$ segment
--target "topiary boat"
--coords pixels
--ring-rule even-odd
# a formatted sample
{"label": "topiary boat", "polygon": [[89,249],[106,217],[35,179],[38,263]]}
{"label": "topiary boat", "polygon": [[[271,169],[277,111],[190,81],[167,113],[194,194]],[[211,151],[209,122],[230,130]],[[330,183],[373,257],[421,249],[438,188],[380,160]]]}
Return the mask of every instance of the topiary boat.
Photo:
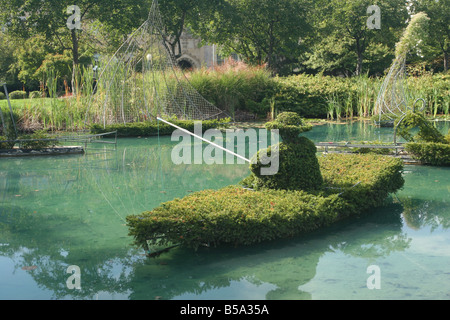
{"label": "topiary boat", "polygon": [[[252,175],[242,181],[242,185],[225,187],[219,190],[206,190],[192,194],[182,199],[177,199],[162,204],[151,211],[127,217],[129,235],[133,237],[136,245],[150,252],[152,247],[157,245],[169,247],[175,245],[196,249],[203,245],[209,246],[232,245],[247,245],[294,236],[328,226],[342,219],[358,215],[382,204],[388,196],[403,187],[404,181],[402,175],[403,163],[400,159],[372,154],[356,155],[331,154],[317,157],[314,145],[295,134],[287,138],[281,122],[269,123],[268,127],[278,127],[284,141],[272,148],[280,152],[280,172],[272,176],[258,176],[260,162],[251,165]],[[288,132],[293,132],[294,128],[289,128]],[[300,131],[307,129],[303,127]],[[302,123],[297,124],[302,127]]]}

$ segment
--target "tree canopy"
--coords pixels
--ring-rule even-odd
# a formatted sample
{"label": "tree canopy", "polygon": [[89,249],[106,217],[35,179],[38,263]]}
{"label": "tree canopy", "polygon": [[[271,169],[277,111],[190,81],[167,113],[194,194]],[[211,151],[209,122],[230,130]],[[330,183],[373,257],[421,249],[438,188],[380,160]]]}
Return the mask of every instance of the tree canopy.
{"label": "tree canopy", "polygon": [[[421,55],[415,57],[430,68],[446,71],[448,67],[450,35],[449,26],[449,0],[410,0],[408,5],[402,0],[232,0],[159,0],[167,46],[175,57],[182,56],[180,36],[184,30],[199,36],[204,44],[217,44],[223,57],[233,53],[239,55],[242,60],[252,64],[266,64],[273,74],[286,75],[299,72],[337,74],[349,76],[367,73],[371,75],[382,74],[389,66],[395,54],[395,46],[413,13],[424,12],[430,17],[429,35],[421,46]],[[34,86],[40,78],[44,69],[55,66],[68,78],[80,64],[90,64],[95,52],[110,56],[130,34],[146,20],[153,0],[78,0],[76,4],[80,9],[79,28],[69,28],[68,23],[74,13],[67,9],[75,3],[68,0],[0,0],[0,25],[3,30],[0,34],[0,73],[13,82],[18,80],[27,86]],[[379,8],[381,28],[370,28],[367,22],[373,14],[368,8],[374,5]],[[67,68],[62,67],[63,62],[68,64]]]}

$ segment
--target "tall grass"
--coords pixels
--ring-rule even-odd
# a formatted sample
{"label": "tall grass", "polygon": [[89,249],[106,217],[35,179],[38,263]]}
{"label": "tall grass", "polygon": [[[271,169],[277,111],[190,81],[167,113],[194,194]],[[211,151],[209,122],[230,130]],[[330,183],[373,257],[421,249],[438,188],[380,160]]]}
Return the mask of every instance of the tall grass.
{"label": "tall grass", "polygon": [[[111,90],[107,90],[105,82],[99,81],[95,95],[93,95],[94,74],[90,67],[81,67],[77,72],[77,95],[67,95],[68,91],[57,92],[58,75],[50,70],[46,76],[44,89],[50,93],[48,97],[11,101],[18,128],[24,131],[33,131],[43,129],[58,131],[84,129],[86,114],[95,123],[102,123],[104,115],[123,104],[133,118],[129,121],[142,121],[147,120],[142,110],[158,115],[162,113],[161,99],[168,99],[179,90],[179,81],[188,81],[199,93],[213,104],[233,115],[242,114],[253,114],[262,120],[273,119],[277,113],[285,111],[294,111],[305,117],[336,119],[359,117],[367,118],[373,116],[375,103],[383,79],[371,78],[366,75],[347,79],[334,77],[301,75],[281,78],[271,76],[264,66],[249,66],[241,62],[230,61],[213,69],[203,68],[186,73],[186,77],[181,71],[169,76],[156,72],[143,74],[137,71],[127,79],[118,78],[111,82]],[[407,79],[407,92],[408,104],[412,105],[417,99],[422,98],[426,101],[426,113],[430,116],[450,116],[450,74],[440,74],[434,75],[425,73],[418,76],[412,76]],[[92,100],[93,96],[100,101],[108,94],[111,105],[106,108],[101,104]],[[0,100],[0,106],[5,114],[9,113],[6,100]],[[122,81],[126,82],[131,89],[122,90]],[[106,79],[112,79],[114,74],[106,74]],[[167,92],[170,87],[173,92]]]}

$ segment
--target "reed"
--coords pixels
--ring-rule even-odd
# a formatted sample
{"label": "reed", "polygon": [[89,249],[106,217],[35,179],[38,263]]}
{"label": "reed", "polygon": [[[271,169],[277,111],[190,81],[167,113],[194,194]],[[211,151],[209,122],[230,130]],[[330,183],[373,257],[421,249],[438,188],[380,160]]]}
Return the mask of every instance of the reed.
{"label": "reed", "polygon": [[[303,75],[279,78],[270,75],[264,66],[247,66],[242,62],[230,62],[212,69],[202,68],[184,74],[179,70],[171,77],[159,71],[142,73],[135,69],[126,80],[116,74],[125,73],[121,68],[104,70],[103,81],[99,81],[94,95],[94,73],[91,67],[81,67],[76,78],[78,95],[71,95],[65,87],[58,91],[59,75],[50,69],[45,76],[43,91],[48,91],[48,97],[18,100],[10,100],[17,119],[18,128],[28,132],[41,129],[57,131],[66,131],[84,129],[84,120],[89,117],[91,123],[102,123],[104,115],[111,116],[121,104],[128,113],[125,120],[138,122],[148,120],[146,114],[162,114],[164,102],[176,97],[183,89],[180,84],[190,85],[209,101],[218,107],[231,113],[243,111],[255,114],[264,119],[285,111],[294,111],[305,117],[339,120],[353,117],[368,118],[374,114],[374,107],[382,80],[364,75],[352,78],[341,78]],[[427,102],[425,113],[431,117],[450,116],[450,74],[423,74],[409,77],[406,82],[408,103],[412,105],[417,99],[422,98]],[[6,100],[0,100],[0,106],[5,115],[9,112]],[[108,94],[109,105],[102,104]],[[107,79],[114,79],[109,89]],[[127,89],[121,90],[124,82]]]}

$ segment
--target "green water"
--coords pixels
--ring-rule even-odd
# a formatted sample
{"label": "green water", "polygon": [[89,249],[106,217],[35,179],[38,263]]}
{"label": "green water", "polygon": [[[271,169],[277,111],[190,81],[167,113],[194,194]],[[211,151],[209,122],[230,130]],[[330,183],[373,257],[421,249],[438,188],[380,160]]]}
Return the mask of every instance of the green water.
{"label": "green water", "polygon": [[[177,142],[171,142],[169,137],[162,137],[159,143],[157,138],[119,140],[117,150],[93,150],[82,156],[70,156],[0,159],[0,299],[193,299],[233,299],[450,299],[450,169],[408,165],[405,169],[405,188],[389,199],[384,207],[368,212],[362,217],[346,221],[305,236],[250,247],[190,250],[177,248],[154,259],[146,258],[141,250],[134,247],[124,220],[126,216],[154,208],[161,203],[203,189],[216,189],[238,182],[249,174],[248,165],[173,165],[170,152]],[[392,130],[361,123],[350,125],[326,125],[316,127],[306,135],[315,141],[392,140]],[[71,274],[65,272],[70,265],[80,266],[81,290],[69,289],[65,283]],[[370,290],[366,284],[370,275],[366,268],[375,265],[379,267],[381,288]],[[438,125],[445,133],[449,123]]]}

